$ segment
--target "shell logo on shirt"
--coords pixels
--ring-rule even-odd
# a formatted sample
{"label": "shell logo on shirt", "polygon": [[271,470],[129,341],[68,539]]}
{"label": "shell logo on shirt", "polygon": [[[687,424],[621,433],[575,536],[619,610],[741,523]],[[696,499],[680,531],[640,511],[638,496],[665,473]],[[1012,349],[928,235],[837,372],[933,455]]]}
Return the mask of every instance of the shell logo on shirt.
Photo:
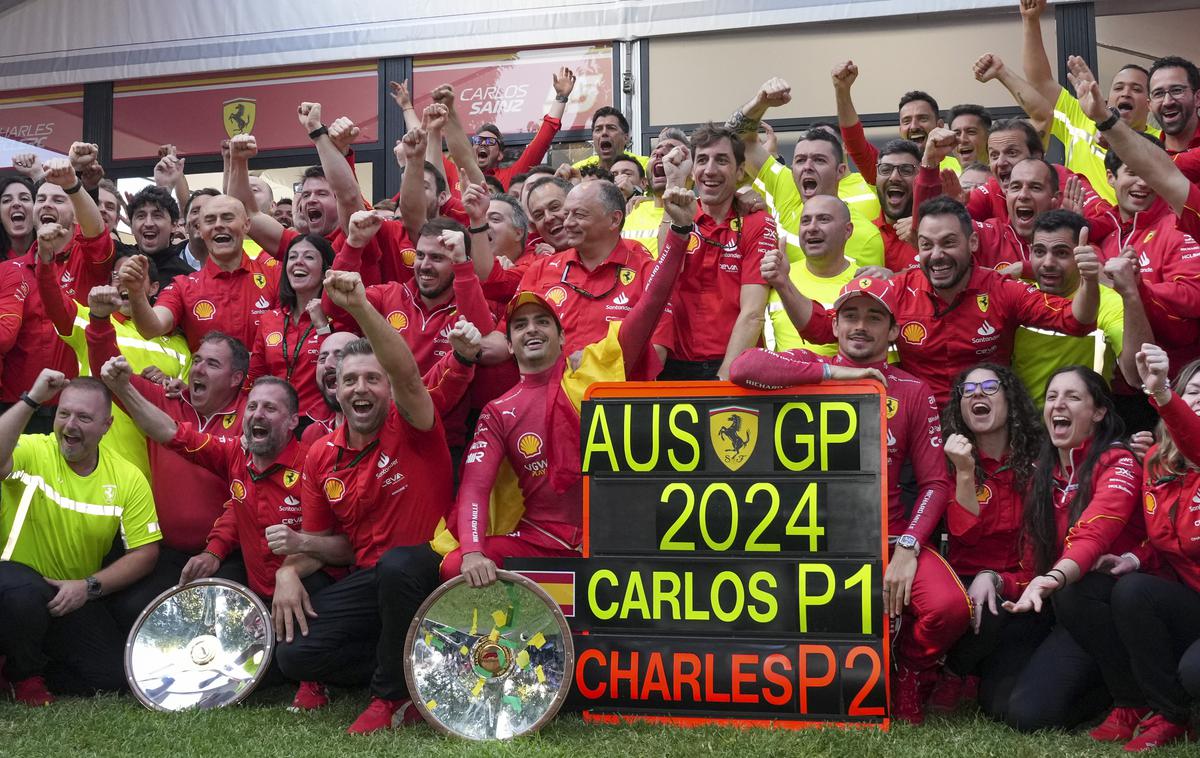
{"label": "shell logo on shirt", "polygon": [[541,451],[543,443],[539,435],[535,433],[525,433],[519,438],[517,446],[519,451],[527,458],[533,457]]}
{"label": "shell logo on shirt", "polygon": [[1145,512],[1152,515],[1156,511],[1157,503],[1153,493],[1148,492],[1145,496],[1144,501]]}
{"label": "shell logo on shirt", "polygon": [[292,488],[300,478],[300,472],[293,469],[285,469],[283,476],[283,482],[286,488]]}
{"label": "shell logo on shirt", "polygon": [[346,491],[346,487],[343,481],[335,477],[331,477],[325,481],[323,488],[325,494],[330,503],[334,503],[339,502],[344,496]]}
{"label": "shell logo on shirt", "polygon": [[252,278],[256,286],[261,289],[265,288],[267,283],[267,279],[264,274],[259,273],[255,273]]}
{"label": "shell logo on shirt", "polygon": [[976,491],[976,499],[981,505],[989,503],[992,496],[992,491],[988,485],[984,484],[979,486]]}
{"label": "shell logo on shirt", "polygon": [[546,294],[545,299],[556,306],[561,306],[567,296],[566,290],[558,285],[550,289]]}
{"label": "shell logo on shirt", "polygon": [[401,260],[404,265],[411,268],[414,265],[416,256],[416,250],[412,248],[407,248],[401,252]]}
{"label": "shell logo on shirt", "polygon": [[886,400],[887,419],[891,419],[894,418],[899,409],[899,401],[894,398],[889,396]]}
{"label": "shell logo on shirt", "polygon": [[686,253],[694,253],[700,244],[700,239],[699,234],[693,231],[689,235],[686,247]]}
{"label": "shell logo on shirt", "polygon": [[906,324],[901,329],[900,336],[908,343],[914,345],[921,345],[927,339],[927,331],[922,323],[914,321]]}
{"label": "shell logo on shirt", "polygon": [[239,500],[244,500],[246,493],[246,489],[242,481],[238,479],[233,479],[230,485],[230,493],[233,498]]}
{"label": "shell logo on shirt", "polygon": [[273,347],[279,345],[282,341],[282,334],[279,332],[270,332],[265,338],[265,344],[269,347]]}
{"label": "shell logo on shirt", "polygon": [[400,311],[393,311],[388,314],[387,319],[388,323],[397,331],[403,331],[408,326],[408,319],[406,314]]}
{"label": "shell logo on shirt", "polygon": [[193,307],[193,315],[199,320],[211,320],[215,314],[216,309],[214,304],[208,300],[198,300]]}
{"label": "shell logo on shirt", "polygon": [[631,268],[625,267],[621,267],[619,271],[619,280],[624,285],[628,285],[632,283],[636,276],[636,272]]}

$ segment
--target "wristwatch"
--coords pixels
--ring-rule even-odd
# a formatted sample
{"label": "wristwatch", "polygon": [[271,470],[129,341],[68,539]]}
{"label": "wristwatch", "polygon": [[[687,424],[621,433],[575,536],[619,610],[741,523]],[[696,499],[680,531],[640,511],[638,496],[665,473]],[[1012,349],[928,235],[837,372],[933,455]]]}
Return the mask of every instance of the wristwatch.
{"label": "wristwatch", "polygon": [[87,598],[89,601],[99,599],[102,593],[102,586],[100,581],[94,576],[88,576],[85,580],[87,588]]}
{"label": "wristwatch", "polygon": [[1107,119],[1099,122],[1095,122],[1096,131],[1103,132],[1112,129],[1120,118],[1120,111],[1114,107],[1109,107],[1110,115]]}
{"label": "wristwatch", "polygon": [[898,547],[914,551],[914,554],[919,552],[920,545],[916,537],[910,534],[905,534],[898,538],[896,544]]}

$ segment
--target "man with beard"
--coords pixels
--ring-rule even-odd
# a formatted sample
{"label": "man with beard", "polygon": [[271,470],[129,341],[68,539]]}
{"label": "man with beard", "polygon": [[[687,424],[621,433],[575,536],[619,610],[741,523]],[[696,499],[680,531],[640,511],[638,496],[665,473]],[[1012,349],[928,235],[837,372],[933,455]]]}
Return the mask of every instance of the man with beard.
{"label": "man with beard", "polygon": [[[229,482],[179,456],[176,452],[157,444],[147,443],[151,481],[157,502],[164,504],[159,514],[162,525],[163,547],[153,571],[114,603],[113,613],[127,629],[150,600],[177,581],[188,559],[203,549],[209,531],[230,495]],[[242,390],[249,364],[249,351],[238,341],[220,332],[209,332],[193,354],[186,387],[172,381],[163,385],[135,374],[131,381],[137,392],[177,422],[193,425],[199,432],[225,434],[240,428],[247,396]],[[91,375],[100,376],[105,363],[121,354],[111,320],[92,319],[87,331]],[[112,308],[111,291],[105,304]]]}
{"label": "man with beard", "polygon": [[[838,195],[842,181],[849,173],[841,143],[836,135],[823,129],[811,129],[802,135],[795,146],[790,174],[758,141],[758,125],[769,108],[786,105],[791,99],[791,88],[783,79],[773,78],[764,83],[753,99],[740,108],[729,123],[741,126],[736,128],[745,146],[747,173],[755,174],[757,182],[762,184],[770,207],[787,243],[789,261],[795,263],[803,260],[804,252],[797,234],[806,201],[819,195]],[[845,255],[859,267],[880,266],[884,264],[883,245],[879,231],[871,221],[851,209],[852,234],[845,246]]]}
{"label": "man with beard", "polygon": [[219,196],[221,192],[213,188],[202,188],[192,192],[182,209],[185,231],[188,237],[187,243],[182,250],[181,255],[187,264],[197,270],[203,267],[208,255],[203,239],[200,233],[199,222],[204,205],[213,197]]}
{"label": "man with beard", "polygon": [[257,333],[259,315],[277,307],[279,281],[283,269],[274,258],[249,259],[242,246],[250,224],[241,201],[225,195],[211,198],[204,206],[200,221],[201,234],[209,254],[203,268],[199,271],[177,279],[160,293],[154,305],[149,303],[147,288],[148,280],[147,259],[141,255],[130,257],[120,270],[121,286],[129,291],[134,323],[143,337],[151,338],[169,334],[179,327],[194,350],[205,335],[214,330],[221,331],[237,339],[243,344],[252,344]]}
{"label": "man with beard", "polygon": [[668,186],[684,186],[689,169],[699,200],[693,239],[672,299],[675,345],[661,378],[671,380],[727,379],[730,362],[745,349],[758,343],[761,336],[768,290],[759,270],[762,255],[779,246],[774,222],[763,210],[742,215],[734,206],[737,181],[745,162],[745,143],[729,128],[708,124],[691,134],[695,158],[687,161],[679,149],[667,156]]}
{"label": "man with beard", "polygon": [[909,240],[915,241],[912,214],[914,202],[914,184],[922,154],[916,143],[906,140],[896,139],[888,142],[880,152],[879,162],[876,167],[876,177],[875,184],[881,210],[874,223],[879,228],[884,247],[884,267],[891,271],[898,272],[918,265],[916,248]]}
{"label": "man with beard", "polygon": [[950,108],[948,126],[958,139],[953,154],[962,167],[987,160],[987,136],[993,120],[989,111],[982,106],[974,104],[960,104]]}
{"label": "man with beard", "polygon": [[290,197],[285,197],[276,202],[272,215],[284,228],[291,228],[294,226],[293,221],[293,201]]}
{"label": "man with beard", "polygon": [[[1038,215],[1060,206],[1063,200],[1062,188],[1058,184],[1059,176],[1054,166],[1042,159],[1031,158],[1020,161],[1011,168],[1005,196],[1006,212],[1003,218],[991,218],[986,222],[974,221],[979,241],[974,261],[979,265],[1008,273],[1021,274],[1029,260],[1029,245],[1033,238],[1034,222]],[[939,128],[934,130],[926,140],[925,151],[914,187],[914,204],[919,209],[924,201],[942,194],[943,187],[937,166],[942,157],[953,150],[956,138],[949,130]],[[914,223],[920,224],[919,213],[914,216]]]}
{"label": "man with beard", "polygon": [[644,156],[634,154],[628,150],[630,138],[630,129],[628,121],[621,111],[611,106],[604,106],[594,112],[591,121],[591,131],[594,154],[573,164],[573,168],[580,169],[589,166],[598,166],[608,170],[617,158],[625,154],[632,155],[646,169],[648,159]]}
{"label": "man with beard", "polygon": [[[1060,367],[1072,365],[1093,366],[1110,384],[1121,377],[1136,384],[1138,380],[1135,360],[1136,348],[1153,335],[1142,301],[1134,256],[1121,255],[1106,261],[1104,268],[1114,287],[1101,287],[1096,331],[1086,337],[1074,337],[1047,330],[1023,326],[1018,329],[1013,348],[1012,366],[1040,410],[1043,404],[1048,378]],[[1072,299],[1079,290],[1080,276],[1074,252],[1088,243],[1086,220],[1079,214],[1063,210],[1051,210],[1042,213],[1035,219],[1031,256],[1032,272],[1040,291]],[[1136,346],[1134,350],[1124,351],[1124,345]]]}
{"label": "man with beard", "polygon": [[318,418],[310,412],[309,417],[312,422],[305,427],[302,436],[302,442],[310,445],[318,438],[333,432],[342,422],[344,418],[337,400],[337,386],[336,377],[337,367],[346,345],[358,339],[358,335],[347,331],[338,331],[327,335],[321,343],[315,369],[316,382],[321,391],[328,413]]}
{"label": "man with beard", "polygon": [[[664,201],[671,225],[660,257],[649,275],[643,295],[621,323],[611,325],[604,339],[587,347],[578,356],[565,355],[563,330],[552,305],[537,293],[521,292],[507,308],[507,340],[522,374],[518,387],[487,405],[482,413],[463,475],[463,483],[450,524],[461,546],[446,556],[441,573],[446,578],[463,573],[472,587],[494,583],[497,569],[507,557],[578,555],[583,526],[583,497],[579,451],[579,412],[584,389],[594,381],[624,381],[627,355],[631,366],[642,353],[675,283],[697,211],[695,196],[680,186],[665,191]],[[522,505],[519,523],[506,523],[507,488],[496,483],[514,478],[500,475],[502,465],[515,473]],[[495,496],[497,518],[490,522],[489,501]]]}
{"label": "man with beard", "polygon": [[[44,706],[55,700],[51,692],[77,694],[121,689],[126,685],[122,662],[124,637],[102,599],[112,597],[150,571],[157,558],[160,533],[150,489],[144,477],[127,460],[100,450],[100,441],[112,422],[110,393],[97,378],[83,377],[68,381],[62,373],[44,368],[34,383],[0,419],[0,542],[5,545],[0,573],[0,649],[6,656],[3,675],[12,682],[16,701],[31,706]],[[21,435],[36,408],[60,394],[53,435]],[[120,533],[124,553],[106,566],[102,564]]]}
{"label": "man with beard", "polygon": [[1175,56],[1170,56],[1153,61],[1150,72],[1150,108],[1156,119],[1162,126],[1161,142],[1186,177],[1194,183],[1200,183],[1200,115],[1197,111],[1200,101],[1196,94],[1200,89],[1200,71],[1191,61]]}
{"label": "man with beard", "polygon": [[[756,389],[775,389],[819,382],[826,379],[850,380],[872,378],[886,382],[888,398],[887,438],[888,442],[887,484],[890,561],[883,579],[883,602],[898,629],[893,649],[898,672],[893,681],[893,715],[916,725],[924,721],[921,686],[970,624],[971,603],[952,569],[930,544],[949,498],[937,404],[926,381],[887,363],[889,347],[901,331],[890,304],[896,301],[892,292],[904,284],[861,277],[847,285],[834,303],[832,328],[838,343],[837,354],[829,358],[802,349],[779,353],[749,349],[735,360],[730,373],[733,382]],[[786,260],[778,254],[764,258],[764,277],[774,286],[787,289]],[[902,467],[912,465],[918,494],[910,515],[901,500]]]}
{"label": "man with beard", "polygon": [[[281,671],[292,679],[358,686],[370,681],[372,701],[348,731],[367,733],[421,720],[405,685],[403,642],[416,609],[437,586],[439,557],[428,544],[452,500],[450,460],[440,420],[407,343],[382,314],[371,307],[358,273],[327,271],[324,288],[337,306],[351,314],[367,338],[346,345],[338,370],[338,397],[346,421],[337,431],[315,443],[304,463],[301,498],[303,531],[274,550],[288,556],[277,572],[272,614],[280,643],[275,652]],[[301,580],[326,565],[353,565],[355,569],[347,578],[310,597]]]}
{"label": "man with beard", "polygon": [[[831,75],[837,104],[838,120],[846,150],[867,181],[873,184],[876,178],[873,170],[878,161],[878,151],[867,139],[851,96],[851,89],[859,73],[857,65],[849,60],[834,67]],[[913,142],[923,148],[926,137],[933,129],[944,125],[936,100],[929,94],[919,90],[914,90],[903,94],[898,105],[899,137]],[[961,169],[959,162],[948,156],[942,167],[958,173]]]}
{"label": "man with beard", "polygon": [[135,241],[136,253],[146,256],[148,260],[154,263],[157,271],[156,283],[160,290],[172,282],[176,276],[192,274],[195,270],[184,260],[182,253],[188,242],[171,244],[170,237],[171,229],[180,217],[179,205],[167,190],[156,186],[147,186],[134,195],[129,202],[127,210]]}
{"label": "man with beard", "polygon": [[[301,526],[300,477],[309,446],[294,440],[293,432],[299,423],[297,394],[288,382],[273,376],[260,377],[249,392],[242,421],[241,436],[205,434],[189,423],[179,423],[141,395],[131,384],[132,367],[123,357],[110,359],[102,368],[102,379],[146,436],[228,482],[231,499],[209,533],[203,550],[187,560],[178,579],[181,584],[212,575],[245,583],[268,604],[275,592],[275,574],[284,559],[272,551],[269,543],[272,525]],[[328,702],[321,684],[303,681],[292,707],[308,710]],[[324,571],[316,571],[303,579],[305,590],[311,595],[332,584],[334,578]],[[234,551],[240,551],[241,561],[226,561]]]}
{"label": "man with beard", "polygon": [[[486,334],[494,329],[494,321],[469,258],[471,242],[462,226],[450,219],[436,218],[425,223],[418,238],[412,279],[403,283],[391,282],[367,287],[366,295],[371,306],[384,315],[393,329],[403,337],[423,376],[453,352],[449,335],[460,314]],[[466,421],[470,403],[458,402],[442,418],[454,462],[459,459],[466,439]],[[348,250],[360,250],[365,247],[385,222],[368,211],[360,211],[352,215],[347,243]],[[354,321],[326,292],[322,297],[322,306],[335,329],[345,330],[354,329]]]}
{"label": "man with beard", "polygon": [[[963,370],[985,360],[1006,364],[1010,359],[1016,327],[1028,325],[1083,337],[1094,328],[1099,298],[1099,258],[1092,252],[1080,252],[1077,257],[1082,282],[1073,301],[1041,292],[1036,288],[974,264],[973,256],[980,243],[973,223],[963,204],[943,196],[926,202],[921,208],[918,232],[919,268],[907,270],[892,277],[885,298],[900,327],[896,345],[901,367],[926,382],[941,405],[947,401],[954,378]],[[834,339],[832,313],[791,287],[779,291],[785,308],[802,337],[812,342],[828,342]]]}
{"label": "man with beard", "polygon": [[[559,206],[557,199],[567,181],[550,178],[535,186],[529,195],[535,224],[563,246],[559,253],[534,258],[522,277],[518,290],[536,292],[554,307],[556,316],[563,329],[566,341],[565,352],[569,355],[604,337],[610,322],[624,319],[643,295],[654,261],[638,243],[620,237],[625,217],[625,200],[612,182],[598,180],[571,187]],[[631,377],[649,380],[658,375],[661,362],[674,345],[669,306],[650,340],[656,353],[630,357]],[[508,357],[507,345],[497,332],[484,341],[491,344],[491,352]]]}

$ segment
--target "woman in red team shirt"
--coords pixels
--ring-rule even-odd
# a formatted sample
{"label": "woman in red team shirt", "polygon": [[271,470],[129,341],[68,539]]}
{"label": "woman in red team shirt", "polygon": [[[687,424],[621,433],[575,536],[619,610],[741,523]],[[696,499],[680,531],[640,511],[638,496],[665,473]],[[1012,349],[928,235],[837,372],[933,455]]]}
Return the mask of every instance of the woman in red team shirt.
{"label": "woman in red team shirt", "polygon": [[34,195],[32,183],[24,177],[8,177],[0,181],[0,261],[23,256],[32,244],[36,235],[33,213],[33,201]]}
{"label": "woman in red team shirt", "polygon": [[[959,375],[951,389],[951,398],[943,414],[944,448],[955,483],[955,493],[946,514],[950,535],[948,561],[971,596],[973,608],[973,632],[952,651],[929,703],[935,710],[953,710],[961,700],[973,699],[983,668],[980,655],[993,653],[1000,637],[1031,641],[1016,656],[1027,659],[1048,628],[1038,635],[1038,627],[1045,627],[1040,618],[1003,613],[998,607],[996,588],[997,571],[1019,571],[1023,503],[1033,471],[1033,465],[1046,435],[1038,412],[1019,379],[1009,368],[986,362]],[[1018,628],[1001,634],[1001,627],[1014,623]],[[986,632],[980,637],[986,616]]]}
{"label": "woman in red team shirt", "polygon": [[326,414],[324,399],[314,376],[320,343],[329,331],[328,323],[320,307],[324,274],[332,265],[334,257],[333,246],[323,236],[308,234],[294,238],[287,247],[284,266],[285,275],[279,282],[279,308],[263,313],[252,349],[246,387],[250,387],[259,376],[274,375],[287,381],[295,387],[299,398],[301,419],[310,418],[309,412],[315,410],[318,416]]}
{"label": "woman in red team shirt", "polygon": [[[1021,533],[1021,559],[1016,570],[1001,570],[990,577],[1007,614],[1028,614],[1029,622],[1003,624],[990,655],[982,655],[980,702],[986,712],[1022,731],[1071,727],[1097,714],[1110,702],[1137,696],[1128,683],[1105,681],[1097,664],[1102,646],[1121,648],[1114,635],[1083,638],[1076,631],[1101,625],[1100,612],[1106,609],[1116,577],[1092,570],[1103,555],[1133,550],[1143,541],[1144,531],[1137,509],[1142,467],[1121,440],[1125,428],[1114,407],[1111,392],[1100,375],[1080,365],[1060,368],[1049,378],[1043,413],[1046,434],[1030,477]],[[1024,654],[1033,643],[1037,647],[1031,655]]]}
{"label": "woman in red team shirt", "polygon": [[[1143,385],[1162,417],[1156,433],[1157,444],[1147,454],[1141,504],[1149,542],[1164,569],[1162,577],[1144,573],[1146,567],[1129,557],[1105,556],[1115,566],[1113,573],[1124,574],[1111,595],[1112,620],[1127,653],[1116,664],[1131,674],[1143,697],[1139,708],[1124,714],[1129,729],[1119,736],[1128,740],[1124,750],[1134,752],[1186,739],[1190,712],[1200,697],[1200,451],[1200,360],[1187,364],[1177,378],[1178,393],[1172,391],[1168,379],[1169,361],[1165,351],[1154,345],[1144,345],[1136,360]],[[1113,662],[1101,660],[1102,667],[1110,667]]]}

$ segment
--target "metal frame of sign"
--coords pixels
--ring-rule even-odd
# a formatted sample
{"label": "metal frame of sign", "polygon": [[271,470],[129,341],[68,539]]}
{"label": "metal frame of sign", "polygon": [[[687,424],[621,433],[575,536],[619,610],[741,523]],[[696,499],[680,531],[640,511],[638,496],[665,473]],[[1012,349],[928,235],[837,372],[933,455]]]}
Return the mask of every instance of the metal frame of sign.
{"label": "metal frame of sign", "polygon": [[[750,397],[808,397],[865,395],[877,398],[879,405],[880,546],[881,576],[886,572],[888,560],[887,477],[887,458],[886,393],[878,383],[867,381],[825,382],[773,391],[748,390],[725,382],[638,382],[593,384],[585,394],[585,400],[621,399],[640,400],[646,399]],[[799,729],[833,726],[847,728],[878,728],[886,731],[891,727],[887,707],[890,700],[890,619],[884,609],[880,617],[882,661],[880,674],[883,678],[885,704],[880,721],[846,721],[725,717],[708,715],[617,713],[584,711],[584,720],[596,723],[619,723],[625,721],[640,721],[688,726],[715,724],[736,726]],[[591,476],[585,476],[583,511],[583,557],[591,557],[592,537],[590,528],[591,508]],[[583,655],[577,651],[577,660]]]}

